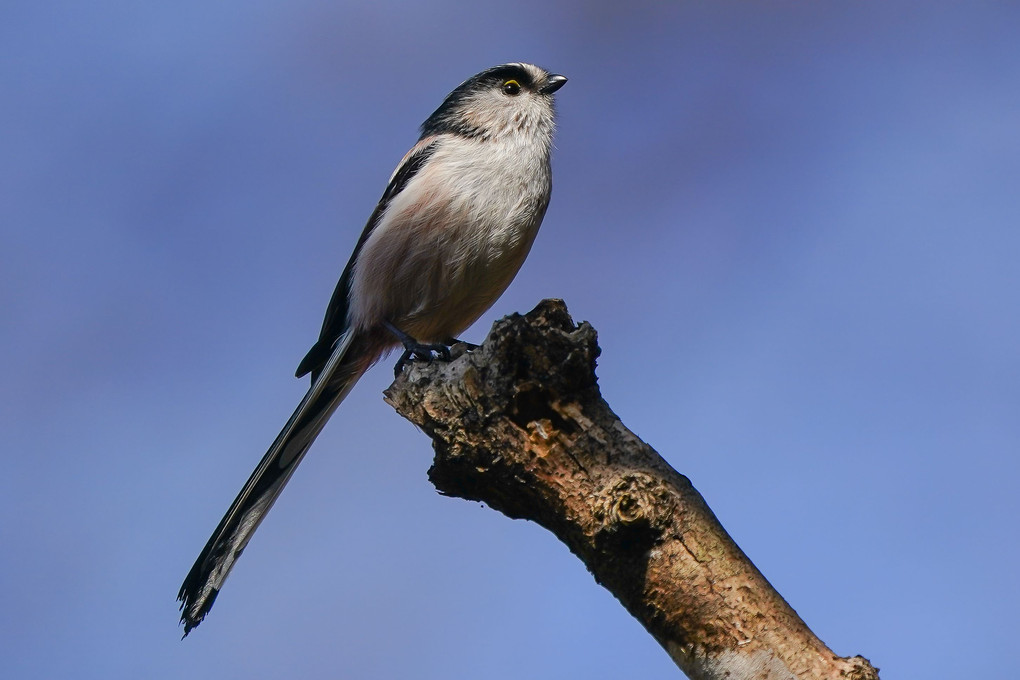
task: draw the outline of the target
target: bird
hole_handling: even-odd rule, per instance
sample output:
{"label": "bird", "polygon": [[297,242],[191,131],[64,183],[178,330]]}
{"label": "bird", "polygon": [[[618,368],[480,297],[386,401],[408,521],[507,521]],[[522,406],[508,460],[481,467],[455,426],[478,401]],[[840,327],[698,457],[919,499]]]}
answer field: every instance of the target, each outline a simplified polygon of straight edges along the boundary
{"label": "bird", "polygon": [[548,207],[552,188],[551,155],[555,123],[555,94],[568,79],[529,63],[507,63],[484,70],[458,85],[420,127],[420,137],[397,166],[359,238],[329,301],[318,339],[300,362],[295,377],[311,376],[310,387],[210,537],[181,586],[178,596],[185,638],[207,616],[229,572],[323,427],[363,374],[381,358],[397,347],[404,347],[394,370],[398,376],[409,361],[450,360],[449,346],[497,300],[517,274],[531,248]]}

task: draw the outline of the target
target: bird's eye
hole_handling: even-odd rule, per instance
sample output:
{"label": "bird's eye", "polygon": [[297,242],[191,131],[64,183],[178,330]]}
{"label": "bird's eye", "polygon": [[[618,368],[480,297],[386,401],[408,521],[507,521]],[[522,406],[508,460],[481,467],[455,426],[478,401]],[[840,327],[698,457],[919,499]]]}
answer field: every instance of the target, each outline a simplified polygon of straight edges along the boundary
{"label": "bird's eye", "polygon": [[504,82],[502,86],[502,91],[506,94],[511,96],[516,95],[520,92],[521,88],[519,83],[515,80],[511,79]]}

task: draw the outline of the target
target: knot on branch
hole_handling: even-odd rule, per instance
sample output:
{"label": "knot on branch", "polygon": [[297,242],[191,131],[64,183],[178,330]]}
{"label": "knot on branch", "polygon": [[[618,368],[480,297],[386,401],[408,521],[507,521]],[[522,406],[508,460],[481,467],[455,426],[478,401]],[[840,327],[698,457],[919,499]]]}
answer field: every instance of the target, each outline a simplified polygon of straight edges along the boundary
{"label": "knot on branch", "polygon": [[671,493],[667,487],[651,476],[638,472],[631,472],[618,479],[607,489],[600,494],[600,501],[594,510],[595,517],[605,522],[606,526],[617,524],[627,526],[639,524],[656,525],[661,526],[670,523],[673,505],[670,501]]}
{"label": "knot on branch", "polygon": [[601,524],[596,529],[595,544],[599,550],[620,554],[642,553],[661,540],[664,532],[672,524],[676,505],[671,490],[659,480],[649,475],[635,471],[618,478],[597,494],[597,501],[593,510],[593,518]]}

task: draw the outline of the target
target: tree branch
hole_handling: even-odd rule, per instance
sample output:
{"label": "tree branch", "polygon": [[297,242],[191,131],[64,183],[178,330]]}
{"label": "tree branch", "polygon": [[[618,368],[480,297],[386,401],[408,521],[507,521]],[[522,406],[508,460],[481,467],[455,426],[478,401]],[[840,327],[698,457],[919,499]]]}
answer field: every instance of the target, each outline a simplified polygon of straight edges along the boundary
{"label": "tree branch", "polygon": [[820,641],[735,544],[687,478],[675,471],[650,447],[627,429],[600,395],[594,370],[599,350],[594,329],[586,323],[575,325],[562,301],[545,300],[526,316],[514,315],[497,322],[482,346],[470,352],[458,344],[450,363],[414,364],[385,392],[389,404],[434,439],[435,458],[428,477],[441,493],[486,503],[510,517],[533,520],[554,533],[667,651],[676,664],[693,680],[823,678],[878,680],[877,672],[864,657],[839,658]]}

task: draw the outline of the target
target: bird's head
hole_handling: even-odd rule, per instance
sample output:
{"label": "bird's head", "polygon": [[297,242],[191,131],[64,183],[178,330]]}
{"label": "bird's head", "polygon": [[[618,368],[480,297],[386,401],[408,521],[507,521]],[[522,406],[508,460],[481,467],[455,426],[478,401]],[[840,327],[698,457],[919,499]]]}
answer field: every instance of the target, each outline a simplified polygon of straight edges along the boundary
{"label": "bird's head", "polygon": [[496,139],[522,131],[535,130],[551,136],[554,120],[554,93],[568,80],[563,76],[550,73],[535,65],[523,63],[511,63],[490,68],[466,80],[449,94],[443,103],[421,126],[423,136],[446,133],[485,139]]}

